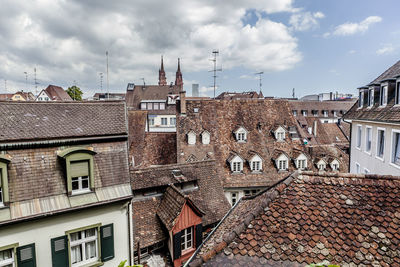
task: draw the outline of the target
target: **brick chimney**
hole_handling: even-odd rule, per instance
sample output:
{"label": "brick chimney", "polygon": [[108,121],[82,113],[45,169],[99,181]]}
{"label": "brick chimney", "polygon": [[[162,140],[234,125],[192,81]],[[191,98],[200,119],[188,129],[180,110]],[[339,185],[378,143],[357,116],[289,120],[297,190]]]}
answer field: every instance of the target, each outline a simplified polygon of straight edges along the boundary
{"label": "brick chimney", "polygon": [[180,113],[182,114],[186,114],[186,93],[185,91],[181,91],[179,92],[180,100]]}

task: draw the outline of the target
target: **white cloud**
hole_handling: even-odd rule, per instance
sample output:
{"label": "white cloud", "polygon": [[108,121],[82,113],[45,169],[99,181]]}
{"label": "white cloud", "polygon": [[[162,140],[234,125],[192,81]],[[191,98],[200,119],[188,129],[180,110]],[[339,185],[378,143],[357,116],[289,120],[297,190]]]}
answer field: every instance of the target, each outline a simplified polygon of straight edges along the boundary
{"label": "white cloud", "polygon": [[358,23],[354,23],[348,22],[337,26],[333,32],[332,34],[334,35],[341,36],[346,36],[353,35],[359,33],[364,33],[368,30],[370,26],[379,22],[382,21],[382,18],[378,16],[370,16]]}
{"label": "white cloud", "polygon": [[393,45],[391,44],[386,44],[375,52],[379,55],[384,55],[391,54],[395,49]]}
{"label": "white cloud", "polygon": [[318,19],[322,19],[326,16],[321,12],[317,12],[313,13],[309,12],[300,12],[292,15],[289,20],[289,23],[295,31],[304,31],[308,30],[313,29],[319,26],[319,24]]}
{"label": "white cloud", "polygon": [[[109,51],[110,81],[110,91],[124,91],[128,82],[142,83],[141,78],[145,77],[147,84],[156,83],[158,78],[157,71],[161,53],[163,53],[168,82],[175,80],[176,60],[180,56],[183,74],[193,71],[208,71],[211,66],[209,59],[213,49],[220,49],[219,62],[223,63],[224,69],[242,66],[246,68],[267,71],[279,71],[291,68],[303,58],[297,47],[298,41],[286,25],[261,17],[255,25],[243,25],[242,20],[248,10],[252,9],[270,14],[277,12],[298,12],[292,5],[293,0],[268,0],[232,1],[192,0],[167,1],[155,0],[139,0],[134,3],[128,0],[113,2],[107,0],[89,1],[59,1],[41,0],[28,5],[22,0],[3,1],[0,13],[0,80],[7,79],[8,85],[16,90],[24,87],[25,81],[24,71],[29,72],[28,83],[33,84],[33,67],[37,68],[41,89],[51,82],[65,87],[72,84],[74,80],[87,92],[92,93],[100,87],[99,72],[105,73],[105,50]],[[315,18],[321,18],[322,14],[317,13],[311,14]],[[103,79],[103,91],[106,86]],[[155,13],[155,6],[160,12]]]}
{"label": "white cloud", "polygon": [[348,53],[351,54],[355,54],[356,52],[356,50],[349,50]]}

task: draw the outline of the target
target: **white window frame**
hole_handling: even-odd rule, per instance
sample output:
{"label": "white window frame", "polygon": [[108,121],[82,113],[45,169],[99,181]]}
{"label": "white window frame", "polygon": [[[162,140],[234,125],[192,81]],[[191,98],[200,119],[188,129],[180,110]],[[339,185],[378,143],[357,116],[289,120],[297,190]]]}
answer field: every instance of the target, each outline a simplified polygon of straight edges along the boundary
{"label": "white window frame", "polygon": [[292,110],[293,115],[296,116],[297,116],[297,110]]}
{"label": "white window frame", "polygon": [[276,132],[276,139],[279,141],[284,141],[285,139],[285,131],[280,131],[281,128],[279,128]]}
{"label": "white window frame", "polygon": [[[3,189],[0,185],[0,208],[3,207],[4,207],[3,196]],[[0,168],[0,173],[2,171]],[[1,176],[0,174],[0,178],[1,180]],[[1,264],[0,266],[1,267]]]}
{"label": "white window frame", "polygon": [[[368,107],[372,107],[374,104],[374,89],[369,89],[368,92]],[[372,95],[371,93],[372,91]]]}
{"label": "white window frame", "polygon": [[147,103],[147,110],[153,110],[153,103]]}
{"label": "white window frame", "polygon": [[333,112],[333,116],[336,117],[337,117],[337,111],[335,109]]}
{"label": "white window frame", "polygon": [[240,173],[243,169],[243,162],[241,161],[232,161],[231,164],[232,172],[236,173]]}
{"label": "white window frame", "polygon": [[161,125],[163,126],[167,126],[168,124],[168,118],[164,117],[162,117],[161,120]]}
{"label": "white window frame", "polygon": [[141,105],[141,110],[146,110],[147,108],[147,104],[142,102]]}
{"label": "white window frame", "polygon": [[[193,228],[192,226],[182,230],[181,238],[180,242],[182,255],[184,252],[193,248],[194,239],[193,238]],[[190,238],[188,237],[189,235],[190,237]],[[189,245],[190,242],[190,247]]]}
{"label": "white window frame", "polygon": [[202,139],[202,144],[206,145],[210,144],[211,135],[210,134],[208,131],[203,131],[201,135]]}
{"label": "white window frame", "polygon": [[[72,195],[85,193],[87,192],[91,192],[90,187],[90,176],[80,176],[78,177],[71,177],[71,191]],[[75,191],[72,187],[72,183],[77,182],[72,179],[78,178],[77,183],[78,181],[78,189],[75,189]],[[83,179],[87,179],[88,186],[87,188],[83,188]]]}
{"label": "white window frame", "polygon": [[356,174],[360,174],[361,170],[361,168],[360,164],[356,162],[355,164],[356,168]]}
{"label": "white window frame", "polygon": [[357,149],[361,150],[362,142],[362,125],[358,124],[357,125],[357,132],[356,147]]}
{"label": "white window frame", "polygon": [[232,207],[233,206],[237,203],[239,196],[239,192],[237,191],[233,191],[235,192],[230,192],[230,198]]}
{"label": "white window frame", "polygon": [[175,117],[170,117],[170,125],[176,126],[176,117],[174,118]]}
{"label": "white window frame", "polygon": [[400,79],[398,79],[396,80],[395,89],[395,105],[399,105],[400,103]]}
{"label": "white window frame", "polygon": [[[385,128],[377,127],[377,136],[376,141],[377,139],[376,146],[376,158],[380,160],[384,161],[385,152],[386,138],[386,130]],[[379,132],[383,131],[383,138],[384,136],[383,145],[383,152],[382,156],[379,156],[379,151],[380,137]]]}
{"label": "white window frame", "polygon": [[[390,85],[386,84],[380,87],[380,106],[385,106],[387,105],[388,93],[388,86]],[[384,97],[383,95],[384,92]]]}
{"label": "white window frame", "polygon": [[165,103],[160,103],[159,106],[160,111],[161,110],[165,110]]}
{"label": "white window frame", "polygon": [[261,161],[257,160],[249,162],[251,163],[250,166],[252,172],[260,172],[262,168],[261,166],[261,164],[262,166]]}
{"label": "white window frame", "polygon": [[400,136],[400,130],[394,129],[392,129],[391,140],[390,163],[390,165],[395,167],[399,169],[400,169],[400,165],[398,165],[392,161],[395,160],[393,159],[394,147],[392,146],[396,145],[394,143],[394,138],[396,133],[398,133]]}
{"label": "white window frame", "polygon": [[304,117],[308,116],[308,111],[306,110],[302,110],[301,112]]}
{"label": "white window frame", "polygon": [[361,91],[360,89],[359,96],[359,108],[362,108],[364,105],[364,91]]}
{"label": "white window frame", "polygon": [[[365,136],[365,150],[364,150],[367,154],[371,155],[372,147],[372,142],[373,130],[372,126],[367,125],[366,127]],[[370,136],[369,134],[368,136],[368,132],[369,128],[370,130]],[[369,151],[368,148],[368,141],[369,141],[370,145],[369,143]],[[368,137],[369,136],[371,140],[368,140]]]}
{"label": "white window frame", "polygon": [[[71,267],[76,267],[83,266],[87,265],[91,263],[98,262],[100,258],[99,257],[99,252],[98,231],[98,227],[92,227],[94,228],[90,228],[74,232],[71,232],[69,235],[70,247],[69,245],[70,253],[70,257]],[[86,259],[76,263],[72,263],[72,248],[74,247],[81,246],[82,250],[81,258],[83,259],[86,258],[86,243],[92,242],[95,241],[96,255],[96,257],[88,259]],[[86,237],[85,236],[87,230],[91,230],[92,229],[96,230],[94,236]],[[80,232],[81,234],[81,239],[73,241],[71,236]]]}
{"label": "white window frame", "polygon": [[236,132],[235,134],[237,142],[238,142],[242,143],[247,142],[247,130],[246,130],[242,127],[240,127]]}
{"label": "white window frame", "polygon": [[323,116],[326,117],[328,117],[328,110],[324,110],[323,112]]}
{"label": "white window frame", "polygon": [[15,259],[14,248],[9,248],[1,251],[5,251],[10,250],[11,252],[11,258],[5,260],[1,260],[0,263],[0,267],[7,266],[9,266],[11,264],[12,267],[15,267]]}
{"label": "white window frame", "polygon": [[280,159],[279,161],[278,159],[278,170],[282,171],[286,171],[288,168],[287,164],[288,160],[284,159]]}
{"label": "white window frame", "polygon": [[149,126],[154,126],[155,122],[154,117],[152,117],[148,119],[149,123]]}
{"label": "white window frame", "polygon": [[307,165],[307,159],[297,159],[296,161],[296,165],[297,169],[302,170],[306,169]]}
{"label": "white window frame", "polygon": [[193,131],[191,131],[187,134],[188,138],[188,144],[191,145],[195,145],[196,143],[196,138],[197,140],[196,135]]}
{"label": "white window frame", "polygon": [[[318,163],[317,166],[318,170],[321,171],[325,171],[326,167],[326,164],[324,163]],[[323,165],[323,169],[322,167]]]}

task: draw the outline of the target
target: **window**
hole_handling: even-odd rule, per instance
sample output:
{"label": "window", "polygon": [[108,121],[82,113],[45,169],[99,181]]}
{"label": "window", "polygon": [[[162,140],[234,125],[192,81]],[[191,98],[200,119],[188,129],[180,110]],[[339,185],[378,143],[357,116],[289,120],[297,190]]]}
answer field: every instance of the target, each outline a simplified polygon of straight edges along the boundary
{"label": "window", "polygon": [[57,152],[58,156],[65,159],[66,163],[67,189],[68,194],[71,195],[89,192],[94,188],[94,162],[93,155],[97,154],[95,153],[91,147],[73,147]]}
{"label": "window", "polygon": [[362,127],[361,125],[357,125],[357,142],[356,144],[357,148],[361,148],[361,139],[362,131]]}
{"label": "window", "polygon": [[199,112],[199,108],[195,108],[193,109],[194,113],[198,113]]}
{"label": "window", "polygon": [[163,126],[167,125],[168,121],[167,118],[161,118],[161,125],[165,125]]}
{"label": "window", "polygon": [[195,133],[192,131],[191,130],[188,134],[188,143],[189,145],[193,145],[196,144],[196,133]]}
{"label": "window", "polygon": [[372,135],[372,128],[368,126],[366,128],[366,144],[365,151],[369,153],[371,152]]}
{"label": "window", "polygon": [[258,189],[255,189],[251,190],[244,190],[244,195],[247,196],[252,196],[257,194],[260,190]]}
{"label": "window", "polygon": [[141,103],[141,110],[146,110],[147,106],[146,103]]}
{"label": "window", "polygon": [[338,171],[339,169],[339,165],[336,161],[335,163],[333,163],[332,162],[331,167],[333,171]]}
{"label": "window", "polygon": [[293,110],[292,112],[294,116],[297,116],[297,110]]}
{"label": "window", "polygon": [[245,141],[245,133],[238,133],[237,136],[238,141]]}
{"label": "window", "polygon": [[193,246],[193,227],[190,227],[183,230],[182,229],[181,236],[181,251],[186,251],[184,250],[191,249]]}
{"label": "window", "polygon": [[7,167],[10,161],[10,157],[7,155],[0,154],[0,207],[3,207],[5,203],[9,202],[8,185],[7,171]]}
{"label": "window", "polygon": [[337,117],[337,111],[333,111],[333,116],[336,117]]}
{"label": "window", "polygon": [[14,253],[14,249],[12,248],[8,249],[5,250],[1,251],[0,252],[0,266],[3,267],[14,267],[15,265]]}
{"label": "window", "polygon": [[318,110],[312,110],[313,117],[314,115],[315,117],[318,116]]}
{"label": "window", "polygon": [[159,108],[159,103],[154,103],[153,106],[154,110],[158,110]]}
{"label": "window", "polygon": [[383,129],[378,128],[377,141],[377,151],[376,153],[377,157],[382,158],[383,158],[384,154],[385,138],[385,130]]}
{"label": "window", "polygon": [[359,93],[359,107],[362,107],[364,104],[364,93],[365,92],[361,91]]}
{"label": "window", "polygon": [[147,103],[147,110],[152,110],[153,108],[153,103]]}
{"label": "window", "polygon": [[303,116],[307,116],[307,112],[308,114],[307,110],[302,110],[302,114]]}
{"label": "window", "polygon": [[297,168],[301,170],[305,169],[306,167],[306,159],[298,159],[297,162]]}
{"label": "window", "polygon": [[242,162],[233,162],[232,165],[232,171],[235,172],[241,172],[242,170]]}
{"label": "window", "polygon": [[393,131],[392,137],[392,157],[391,161],[392,163],[400,166],[400,132],[396,132],[398,131],[394,132]]}
{"label": "window", "polygon": [[247,130],[242,127],[240,127],[233,133],[235,133],[236,139],[239,142],[246,142],[247,140]]}
{"label": "window", "polygon": [[70,164],[71,173],[72,187],[72,194],[86,192],[90,191],[89,184],[89,162],[90,161],[87,160],[83,161],[71,161]]}
{"label": "window", "polygon": [[176,118],[170,118],[170,125],[174,125],[175,127],[176,123]]}
{"label": "window", "polygon": [[328,111],[326,110],[323,111],[323,116],[326,117],[328,117]]}
{"label": "window", "polygon": [[154,117],[149,117],[148,122],[149,120],[149,126],[154,126],[155,121],[154,123]]}
{"label": "window", "polygon": [[203,133],[201,135],[202,139],[202,143],[206,145],[210,143],[210,133],[207,131],[203,131]]}
{"label": "window", "polygon": [[319,171],[324,171],[326,167],[327,166],[323,163],[319,163],[317,166]]}
{"label": "window", "polygon": [[70,234],[71,265],[72,267],[79,266],[98,261],[97,227],[73,233]]}
{"label": "window", "polygon": [[395,104],[400,104],[400,82],[397,82],[396,87],[396,91],[395,95],[396,99],[395,100]]}
{"label": "window", "polygon": [[276,139],[279,141],[283,141],[285,138],[285,133],[283,129],[281,128],[279,128],[276,132]]}
{"label": "window", "polygon": [[387,104],[387,91],[388,87],[387,85],[380,87],[380,105],[383,106]]}
{"label": "window", "polygon": [[370,89],[368,92],[368,106],[370,107],[374,105],[374,89]]}
{"label": "window", "polygon": [[238,192],[232,192],[230,193],[231,199],[231,204],[232,206],[235,205],[238,199]]}
{"label": "window", "polygon": [[355,163],[356,169],[356,174],[360,174],[361,170],[360,165],[359,163]]}
{"label": "window", "polygon": [[261,169],[261,162],[259,161],[252,161],[251,168],[252,171],[260,171]]}
{"label": "window", "polygon": [[165,110],[165,103],[160,103],[159,106],[160,110]]}
{"label": "window", "polygon": [[281,170],[286,170],[287,168],[287,160],[279,160],[278,163],[278,169]]}

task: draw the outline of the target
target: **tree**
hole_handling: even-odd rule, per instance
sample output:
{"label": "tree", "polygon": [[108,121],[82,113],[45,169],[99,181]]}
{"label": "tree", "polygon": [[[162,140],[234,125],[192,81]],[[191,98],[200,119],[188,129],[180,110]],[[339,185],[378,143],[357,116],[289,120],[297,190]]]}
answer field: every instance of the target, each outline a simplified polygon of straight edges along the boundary
{"label": "tree", "polygon": [[80,88],[74,85],[74,86],[68,88],[66,91],[70,97],[74,100],[78,100],[78,101],[82,100],[82,97],[83,93]]}

